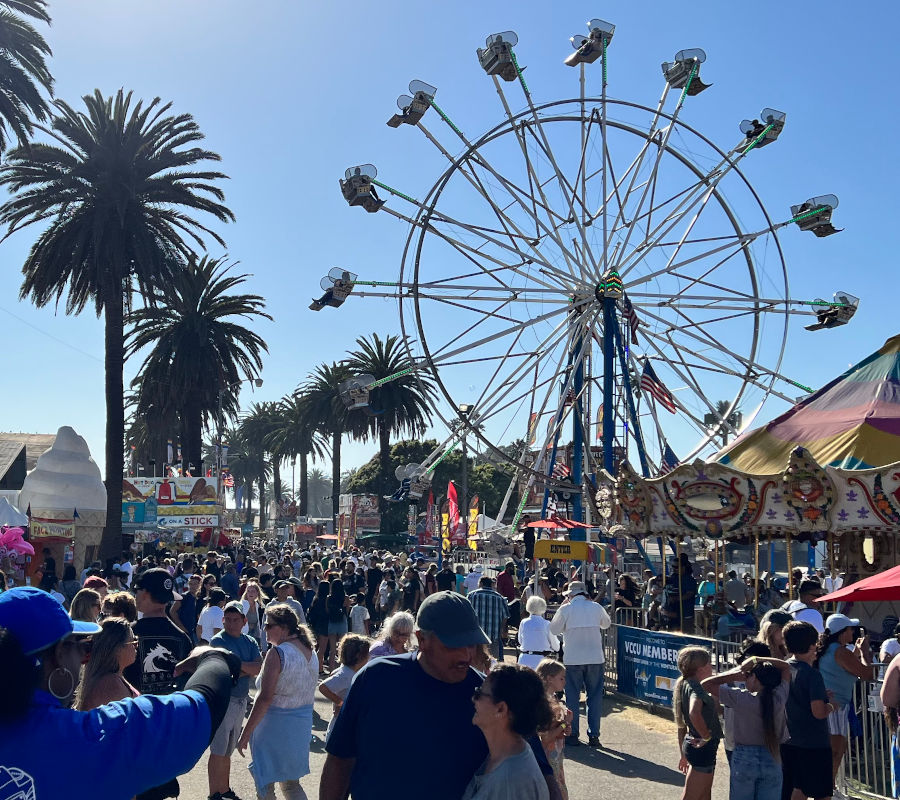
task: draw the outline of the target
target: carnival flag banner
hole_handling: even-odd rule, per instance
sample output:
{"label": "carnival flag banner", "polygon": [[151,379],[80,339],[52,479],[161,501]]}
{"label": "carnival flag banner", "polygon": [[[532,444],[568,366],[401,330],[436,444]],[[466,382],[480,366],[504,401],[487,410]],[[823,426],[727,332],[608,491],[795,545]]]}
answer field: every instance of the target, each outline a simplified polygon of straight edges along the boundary
{"label": "carnival flag banner", "polygon": [[535,412],[530,415],[528,430],[528,445],[532,446],[536,443],[537,427],[539,416],[539,414]]}
{"label": "carnival flag banner", "polygon": [[602,441],[604,411],[602,403],[598,408],[595,422],[596,434],[596,441]]}
{"label": "carnival flag banner", "polygon": [[435,513],[435,504],[433,491],[429,491],[429,493],[426,510],[425,531],[425,541],[419,543],[430,545],[435,539],[434,521]]}
{"label": "carnival flag banner", "polygon": [[640,344],[637,337],[637,332],[640,321],[629,298],[623,294],[623,308],[630,332],[630,343],[634,345]]}
{"label": "carnival flag banner", "polygon": [[457,490],[454,481],[448,482],[448,494],[449,537],[452,545],[466,544],[466,538],[465,531],[461,531],[460,518],[460,512],[458,502]]}
{"label": "carnival flag banner", "polygon": [[468,544],[471,550],[477,550],[477,544],[478,522],[480,510],[480,500],[477,494],[469,501],[468,532]]}
{"label": "carnival flag banner", "polygon": [[667,410],[671,413],[676,413],[676,407],[674,399],[672,395],[658,377],[650,364],[649,360],[645,360],[642,374],[640,380],[640,389],[647,392]]}

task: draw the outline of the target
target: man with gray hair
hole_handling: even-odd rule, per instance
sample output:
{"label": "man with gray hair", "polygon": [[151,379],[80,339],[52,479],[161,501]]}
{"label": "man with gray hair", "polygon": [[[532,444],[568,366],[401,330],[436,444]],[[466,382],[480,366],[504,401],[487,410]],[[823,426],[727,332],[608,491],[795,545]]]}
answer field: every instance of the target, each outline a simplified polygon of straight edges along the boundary
{"label": "man with gray hair", "polygon": [[568,746],[579,746],[579,715],[581,690],[585,689],[587,701],[587,716],[589,745],[600,747],[599,733],[601,720],[604,688],[604,644],[602,631],[610,627],[611,620],[604,608],[588,598],[585,584],[580,581],[572,581],[566,594],[567,600],[557,611],[550,623],[550,632],[563,637],[564,664],[566,668],[565,691],[566,706],[573,711],[571,734],[565,739]]}

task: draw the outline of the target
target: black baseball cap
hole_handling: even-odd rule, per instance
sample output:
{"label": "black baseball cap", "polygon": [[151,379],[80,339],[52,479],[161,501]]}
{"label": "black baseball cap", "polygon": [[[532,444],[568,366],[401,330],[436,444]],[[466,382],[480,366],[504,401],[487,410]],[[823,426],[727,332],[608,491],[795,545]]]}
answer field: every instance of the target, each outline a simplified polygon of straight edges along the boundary
{"label": "black baseball cap", "polygon": [[166,603],[181,599],[181,595],[174,591],[174,582],[167,570],[162,568],[152,568],[139,574],[135,580],[134,588],[146,590],[156,602]]}
{"label": "black baseball cap", "polygon": [[434,633],[445,646],[451,648],[458,648],[490,643],[490,639],[481,628],[473,607],[463,596],[451,591],[441,591],[429,595],[420,606],[416,621],[416,629]]}

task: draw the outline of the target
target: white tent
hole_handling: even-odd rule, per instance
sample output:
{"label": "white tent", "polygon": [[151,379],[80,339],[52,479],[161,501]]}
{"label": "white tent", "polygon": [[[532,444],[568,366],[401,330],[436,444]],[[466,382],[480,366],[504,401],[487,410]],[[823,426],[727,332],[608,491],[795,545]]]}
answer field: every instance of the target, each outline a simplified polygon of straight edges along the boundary
{"label": "white tent", "polygon": [[27,516],[10,503],[6,497],[0,497],[0,526],[27,526],[29,521]]}

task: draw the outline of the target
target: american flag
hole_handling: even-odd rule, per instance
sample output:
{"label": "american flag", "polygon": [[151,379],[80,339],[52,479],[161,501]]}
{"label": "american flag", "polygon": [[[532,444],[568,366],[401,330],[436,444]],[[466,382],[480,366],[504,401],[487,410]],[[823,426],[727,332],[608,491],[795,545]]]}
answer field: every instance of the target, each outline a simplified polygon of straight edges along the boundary
{"label": "american flag", "polygon": [[630,300],[627,295],[623,295],[623,307],[625,316],[629,327],[631,344],[638,345],[637,331],[640,322],[638,317]]}
{"label": "american flag", "polygon": [[552,477],[558,480],[565,480],[571,476],[571,471],[564,463],[557,461],[554,466],[551,473]]}
{"label": "american flag", "polygon": [[233,488],[235,483],[233,476],[229,473],[225,473],[223,476],[223,486],[227,488]]}
{"label": "american flag", "polygon": [[649,361],[646,359],[640,381],[640,389],[649,393],[658,402],[671,413],[676,413],[676,407],[673,396],[660,380],[657,376]]}

